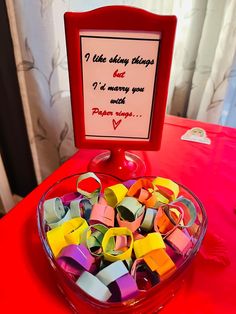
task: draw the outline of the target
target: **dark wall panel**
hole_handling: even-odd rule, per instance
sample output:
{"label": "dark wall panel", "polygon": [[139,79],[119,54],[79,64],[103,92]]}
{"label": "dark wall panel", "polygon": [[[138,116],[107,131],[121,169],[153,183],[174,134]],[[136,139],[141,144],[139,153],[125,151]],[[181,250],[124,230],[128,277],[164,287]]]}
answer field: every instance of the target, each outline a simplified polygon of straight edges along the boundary
{"label": "dark wall panel", "polygon": [[20,95],[17,77],[11,37],[6,9],[5,1],[0,1],[0,150],[7,173],[11,188],[13,193],[24,196],[30,192],[36,185],[36,180],[33,166],[32,157],[29,145],[26,129],[23,111]]}

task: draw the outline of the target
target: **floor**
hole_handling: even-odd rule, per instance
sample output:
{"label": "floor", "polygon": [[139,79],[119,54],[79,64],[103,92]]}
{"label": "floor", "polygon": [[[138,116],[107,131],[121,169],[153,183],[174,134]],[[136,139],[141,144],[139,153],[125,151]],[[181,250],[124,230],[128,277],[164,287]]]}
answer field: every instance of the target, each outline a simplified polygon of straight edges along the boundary
{"label": "floor", "polygon": [[[14,203],[15,205],[23,199],[24,198],[18,195],[13,195]],[[0,218],[1,218],[6,214],[2,203],[1,201],[1,197],[0,200]]]}

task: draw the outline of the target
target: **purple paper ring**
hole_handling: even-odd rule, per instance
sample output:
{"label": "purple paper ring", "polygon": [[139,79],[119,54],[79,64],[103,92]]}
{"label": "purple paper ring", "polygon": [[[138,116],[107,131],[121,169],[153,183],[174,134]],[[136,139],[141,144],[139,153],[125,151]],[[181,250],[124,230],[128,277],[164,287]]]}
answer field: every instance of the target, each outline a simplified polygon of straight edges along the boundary
{"label": "purple paper ring", "polygon": [[136,296],[139,292],[137,284],[133,277],[132,277],[129,273],[119,278],[111,284],[110,283],[109,288],[112,293],[113,298],[117,298],[119,295],[120,301],[124,301],[132,298]]}
{"label": "purple paper ring", "polygon": [[93,271],[94,269],[95,258],[91,255],[88,249],[82,244],[78,245],[72,244],[62,249],[57,259],[58,264],[67,272],[75,275],[79,275],[81,274],[81,270]]}
{"label": "purple paper ring", "polygon": [[128,189],[137,181],[133,179],[129,179],[131,180],[124,181],[122,184]]}
{"label": "purple paper ring", "polygon": [[79,198],[79,193],[77,192],[71,192],[73,193],[68,193],[63,195],[63,196],[60,197],[62,202],[64,206],[69,206],[71,201]]}

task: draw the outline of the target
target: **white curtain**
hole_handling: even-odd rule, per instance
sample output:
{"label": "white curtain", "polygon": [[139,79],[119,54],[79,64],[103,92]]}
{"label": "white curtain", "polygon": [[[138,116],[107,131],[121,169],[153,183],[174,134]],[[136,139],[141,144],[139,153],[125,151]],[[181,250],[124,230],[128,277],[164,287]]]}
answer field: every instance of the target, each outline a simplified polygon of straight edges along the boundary
{"label": "white curtain", "polygon": [[65,160],[75,152],[70,105],[68,76],[63,16],[64,12],[68,10],[68,2],[60,0],[55,1],[49,0],[19,0],[14,1],[7,0],[7,6],[14,46],[15,56],[24,110],[29,138],[38,182],[40,182],[59,166]]}
{"label": "white curtain", "polygon": [[143,8],[158,14],[177,14],[178,21],[167,109],[168,113],[215,123],[221,123],[236,126],[236,119],[231,117],[236,115],[236,104],[235,100],[236,88],[235,80],[236,70],[236,59],[235,55],[236,47],[236,0],[179,0],[115,1],[50,0],[6,0],[14,48],[16,63],[28,133],[38,182],[40,182],[76,151],[73,142],[73,133],[70,104],[63,16],[65,11],[85,11],[106,5],[128,5]]}
{"label": "white curtain", "polygon": [[225,125],[232,127],[236,127],[236,78],[235,80],[236,74],[236,53],[235,55],[233,65],[229,74],[228,79],[228,86],[226,94],[224,100],[224,106],[220,119],[220,124]]}

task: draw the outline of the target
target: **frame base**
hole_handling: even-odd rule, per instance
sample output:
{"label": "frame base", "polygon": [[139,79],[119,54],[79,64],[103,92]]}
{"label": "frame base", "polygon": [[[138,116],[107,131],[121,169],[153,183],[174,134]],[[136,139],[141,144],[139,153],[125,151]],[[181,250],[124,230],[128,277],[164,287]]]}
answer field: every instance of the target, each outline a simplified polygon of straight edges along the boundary
{"label": "frame base", "polygon": [[110,152],[105,152],[98,155],[91,160],[88,166],[88,170],[94,172],[99,172],[107,174],[113,175],[122,180],[126,180],[137,177],[144,176],[146,172],[146,166],[143,160],[138,156],[134,154],[129,152],[125,152],[124,150],[120,149],[115,149]]}

